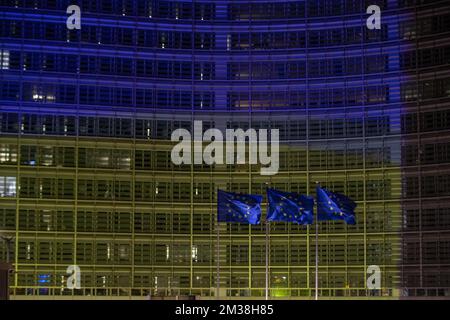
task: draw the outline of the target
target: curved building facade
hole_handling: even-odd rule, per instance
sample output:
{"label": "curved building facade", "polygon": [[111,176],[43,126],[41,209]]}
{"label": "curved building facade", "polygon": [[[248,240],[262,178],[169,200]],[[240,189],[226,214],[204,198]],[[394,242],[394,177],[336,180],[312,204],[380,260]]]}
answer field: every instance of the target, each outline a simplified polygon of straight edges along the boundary
{"label": "curved building facade", "polygon": [[[6,261],[8,253],[16,271],[12,277],[13,298],[58,296],[131,297],[193,295],[209,298],[216,296],[218,278],[221,297],[265,297],[265,227],[221,223],[218,243],[216,224],[216,189],[264,194],[266,186],[313,195],[316,181],[357,201],[356,226],[324,221],[319,228],[319,294],[322,298],[379,296],[392,298],[421,296],[448,297],[450,293],[450,5],[449,1],[389,0],[357,1],[338,0],[218,1],[134,1],[0,0],[0,231],[15,237],[9,251],[5,244],[0,244],[0,258]],[[204,128],[280,129],[279,173],[263,177],[258,164],[174,165],[171,159],[171,133],[179,127],[192,131],[194,122],[201,119]],[[270,296],[307,299],[315,295],[315,228],[279,223],[270,225],[269,280]],[[68,30],[66,8],[77,3],[81,9],[81,30]],[[368,5],[381,7],[381,29],[370,30],[366,25]],[[67,268],[73,264],[81,269],[81,288],[67,289]],[[381,290],[367,288],[368,267],[374,265],[381,269]]]}

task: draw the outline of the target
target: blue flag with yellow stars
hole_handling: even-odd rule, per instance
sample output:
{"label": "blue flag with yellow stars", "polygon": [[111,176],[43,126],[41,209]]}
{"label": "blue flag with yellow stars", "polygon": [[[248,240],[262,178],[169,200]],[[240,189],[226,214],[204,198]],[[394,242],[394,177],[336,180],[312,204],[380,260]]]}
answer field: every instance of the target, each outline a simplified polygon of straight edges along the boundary
{"label": "blue flag with yellow stars", "polygon": [[261,216],[261,208],[262,196],[258,195],[242,194],[226,192],[222,190],[218,190],[218,201],[217,205],[218,215],[218,222],[234,222],[250,224],[259,224]]}
{"label": "blue flag with yellow stars", "polygon": [[268,203],[269,201],[268,211],[266,219],[269,221],[278,221],[291,222],[299,224],[313,224],[313,215],[314,199],[311,197],[292,192],[287,192],[279,191],[274,189],[268,188],[267,191]]}
{"label": "blue flag with yellow stars", "polygon": [[317,194],[318,220],[344,220],[347,224],[354,225],[356,224],[355,215],[354,211],[357,206],[355,202],[346,196],[341,194],[332,192],[319,186],[316,188]]}

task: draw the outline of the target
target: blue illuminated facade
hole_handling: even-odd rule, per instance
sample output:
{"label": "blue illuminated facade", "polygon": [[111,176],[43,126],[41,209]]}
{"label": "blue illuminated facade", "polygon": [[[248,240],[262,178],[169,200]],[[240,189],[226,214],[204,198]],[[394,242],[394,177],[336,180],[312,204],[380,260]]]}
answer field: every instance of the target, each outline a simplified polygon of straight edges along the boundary
{"label": "blue illuminated facade", "polygon": [[[119,296],[130,297],[196,295],[206,299],[216,296],[216,259],[220,259],[220,297],[264,297],[265,278],[265,235],[263,226],[220,225],[221,241],[216,255],[216,189],[264,195],[267,184],[276,189],[315,195],[316,180],[334,192],[343,192],[358,203],[355,227],[333,222],[321,223],[319,233],[319,285],[321,297],[357,297],[450,296],[450,3],[446,1],[394,0],[353,1],[335,0],[226,1],[222,0],[132,1],[0,0],[0,230],[15,236],[13,296]],[[202,120],[204,128],[280,129],[280,172],[273,176],[261,176],[259,165],[173,165],[170,157],[172,132],[178,128],[192,129],[194,120]],[[270,296],[306,299],[314,296],[315,231],[305,226],[273,223],[270,232]],[[67,266],[78,265],[82,273],[82,289],[71,290],[65,288]],[[66,8],[73,3],[81,7],[81,30],[66,29]],[[366,8],[374,3],[382,9],[382,29],[368,30]],[[382,271],[381,290],[368,290],[366,270],[369,265],[378,265]],[[0,244],[0,260],[6,257],[6,248]]]}

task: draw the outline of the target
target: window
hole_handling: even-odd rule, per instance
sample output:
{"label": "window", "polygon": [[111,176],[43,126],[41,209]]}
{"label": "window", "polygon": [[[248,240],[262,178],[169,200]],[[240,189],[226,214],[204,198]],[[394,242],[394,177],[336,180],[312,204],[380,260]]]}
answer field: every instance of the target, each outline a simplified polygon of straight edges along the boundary
{"label": "window", "polygon": [[0,164],[13,164],[17,162],[17,148],[15,145],[5,144],[0,144]]}
{"label": "window", "polygon": [[10,54],[8,50],[2,50],[4,49],[0,50],[0,70],[8,70],[10,65]]}
{"label": "window", "polygon": [[0,176],[0,197],[15,197],[16,195],[16,177],[6,176]]}

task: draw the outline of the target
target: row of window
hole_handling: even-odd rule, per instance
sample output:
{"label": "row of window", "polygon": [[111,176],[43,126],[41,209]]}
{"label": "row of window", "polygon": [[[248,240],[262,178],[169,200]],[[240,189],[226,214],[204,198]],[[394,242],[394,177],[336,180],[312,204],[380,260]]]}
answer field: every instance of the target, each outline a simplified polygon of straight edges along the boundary
{"label": "row of window", "polygon": [[[84,13],[105,14],[154,18],[172,19],[215,20],[223,17],[216,15],[216,3],[154,0],[145,0],[137,1],[129,0],[105,0],[97,1],[81,0],[77,1],[61,0],[45,0],[41,1],[21,0],[0,0],[0,6],[53,10],[65,10],[70,4],[78,4]],[[296,19],[308,17],[336,16],[340,15],[363,14],[369,5],[378,5],[382,9],[391,9],[391,5],[387,6],[387,0],[372,0],[368,1],[352,0],[303,0],[299,1],[263,3],[254,2],[232,3],[228,4],[227,19],[232,20],[245,21],[252,20],[289,19]],[[433,0],[400,0],[393,6],[401,8],[433,3]]]}
{"label": "row of window", "polygon": [[[55,178],[33,177],[21,177],[19,185],[15,176],[2,176],[0,180],[0,197],[15,197],[18,191],[21,198],[53,199],[73,199],[77,195],[78,200],[123,201],[156,202],[183,202],[190,201],[192,193],[194,201],[208,203],[215,201],[215,186],[209,183],[196,183],[194,187],[188,182],[137,181],[133,184],[130,180],[110,180],[100,178],[96,180],[88,179]],[[334,190],[344,192],[356,200],[363,200],[365,191],[367,200],[394,199],[400,196],[398,183],[395,182],[391,191],[391,181],[388,177],[383,180],[367,180],[365,189],[363,181],[328,181],[326,185]],[[288,187],[293,191],[306,194],[306,181],[305,183],[273,184],[274,187],[284,190]],[[439,186],[440,194],[445,195],[449,192],[446,183],[447,176],[438,177],[432,176],[425,176],[421,180],[441,179],[443,183]],[[229,189],[237,192],[249,193],[249,185],[244,183],[229,183]],[[252,192],[264,194],[267,187],[266,183],[252,183]],[[404,193],[404,197],[417,197],[412,191],[416,185],[412,184]],[[413,178],[405,178],[405,183],[414,183]],[[428,195],[433,196],[434,187],[430,186]]]}
{"label": "row of window", "polygon": [[[387,103],[391,102],[390,93],[390,89],[388,85],[379,85],[377,86],[358,87],[315,89],[311,88],[306,91],[302,90],[278,91],[253,91],[229,92],[227,105],[228,109],[248,109],[263,110],[278,109],[331,108],[358,106]],[[405,91],[402,97],[411,99],[409,91]],[[441,92],[442,95],[446,96],[447,92]],[[415,89],[411,85],[411,90]]]}
{"label": "row of window", "polygon": [[[148,139],[165,139],[169,140],[173,131],[179,128],[183,128],[192,132],[192,123],[188,121],[146,120],[122,118],[60,116],[24,114],[19,116],[15,113],[0,113],[0,133],[7,133],[51,135],[105,137]],[[389,134],[393,124],[389,116],[381,116],[377,117],[340,119],[309,120],[309,139],[337,138],[371,136],[380,136]],[[256,130],[261,129],[279,129],[280,140],[306,140],[306,120],[282,121],[255,121],[251,125]],[[450,111],[430,113],[434,120],[430,124],[430,130],[441,130],[450,128]],[[248,121],[237,122],[228,120],[226,128],[247,130],[249,125]],[[403,120],[408,121],[415,118],[405,116]],[[432,126],[438,120],[441,125]],[[421,117],[428,120],[427,113]],[[440,119],[439,116],[446,116]],[[417,127],[417,123],[413,124]],[[208,129],[204,126],[204,130]]]}
{"label": "row of window", "polygon": [[433,164],[446,163],[450,163],[450,142],[441,142],[439,143],[423,143],[422,146],[414,145],[407,145],[402,147],[402,164],[407,166],[420,164],[424,165]]}
{"label": "row of window", "polygon": [[[85,168],[127,170],[190,170],[190,165],[175,166],[171,161],[171,151],[156,150],[96,148],[51,146],[52,145],[41,146],[21,144],[20,149],[20,164],[24,166],[52,167]],[[415,145],[409,145],[399,148],[398,143],[392,144],[385,143],[383,147],[366,146],[366,148],[343,144],[338,147],[328,146],[323,150],[309,150],[309,170],[346,169],[379,168],[390,166],[398,166],[401,151],[404,159],[402,165],[412,166],[420,164],[436,164],[450,162],[450,143],[424,144],[419,155],[419,148]],[[307,158],[306,148],[297,147],[287,151],[280,151],[279,156],[279,170],[306,170]],[[19,154],[17,144],[0,144],[0,164],[16,165]],[[202,170],[196,165],[193,170]]]}
{"label": "row of window", "polygon": [[[128,211],[94,210],[78,210],[76,214],[70,210],[49,210],[19,209],[19,225],[18,229],[22,231],[76,232],[95,233],[126,233],[147,234],[151,233],[162,234],[185,234],[190,233],[191,227],[190,223],[191,219],[189,212],[180,213],[178,212],[164,213],[151,211],[147,212],[140,212],[138,210],[132,214]],[[214,228],[214,219],[210,212],[202,213],[194,212],[192,219],[192,227],[195,234],[210,234]],[[0,226],[5,229],[14,229],[15,223],[16,209],[3,209]]]}
{"label": "row of window", "polygon": [[370,30],[365,27],[350,27],[341,29],[308,30],[308,32],[304,31],[264,32],[240,33],[231,33],[229,36],[230,50],[260,50],[283,49],[308,48],[324,47],[339,46],[366,43],[385,41],[388,39],[387,28],[379,30]]}
{"label": "row of window", "polygon": [[130,76],[158,78],[207,80],[214,79],[215,68],[213,63],[204,62],[200,63],[190,61],[156,60],[135,59],[115,57],[103,57],[83,55],[73,55],[53,53],[49,53],[10,51],[3,50],[3,54],[8,54],[8,64],[5,59],[3,65],[0,69],[22,70],[27,71],[55,72],[74,73],[84,74]]}
{"label": "row of window", "polygon": [[[198,264],[208,264],[212,262],[211,250],[214,249],[211,244],[198,244],[193,246],[182,244],[173,244],[169,245],[165,244],[135,243],[134,246],[128,243],[81,241],[77,243],[77,252],[76,256],[78,264],[112,264],[116,265],[125,264],[143,265],[162,264],[185,264],[191,262]],[[19,263],[66,263],[74,260],[73,242],[51,241],[41,240],[37,242],[27,241],[20,241],[18,251]]]}
{"label": "row of window", "polygon": [[[319,77],[336,77],[346,75],[356,75],[394,71],[389,66],[388,59],[388,55],[373,55],[375,56],[352,57],[329,59],[309,59],[307,68],[305,60],[298,61],[280,62],[260,61],[262,62],[250,62],[228,63],[228,75],[227,79],[236,80],[245,80],[252,79],[256,80],[275,79],[290,79],[303,78],[307,76],[310,78]],[[450,47],[436,47],[434,48],[399,53],[400,65],[400,70],[414,69],[450,64]]]}
{"label": "row of window", "polygon": [[[51,53],[25,52],[0,50],[0,69],[7,70],[13,70],[74,73],[85,74],[96,74],[158,78],[180,79],[209,80],[215,79],[215,64],[208,62],[174,61],[135,59],[115,57],[105,57],[81,55],[71,55]],[[335,77],[347,75],[356,75],[386,72],[390,70],[387,54],[361,57],[351,57],[330,59],[308,60],[308,69],[305,60],[282,62],[261,61],[257,62],[238,62],[228,63],[227,72],[227,80],[243,80],[290,79],[322,77]],[[450,47],[437,47],[429,49],[400,53],[400,69],[404,70],[443,65],[450,63]]]}
{"label": "row of window", "polygon": [[[74,147],[62,147],[21,145],[20,150],[20,165],[52,167],[75,167],[75,159],[78,159],[78,167],[83,168],[137,170],[189,170],[191,166],[176,166],[171,163],[170,151],[133,150],[127,149],[78,148],[78,156]],[[377,147],[367,148],[363,157],[364,149],[349,146],[339,150],[332,149],[328,150],[310,151],[310,170],[325,169],[350,169],[363,168],[364,160],[367,168],[379,168],[390,165],[399,165],[393,158],[397,156],[395,151],[391,151],[391,147],[375,148]],[[281,151],[279,158],[281,170],[306,170],[306,150],[293,149],[289,152]],[[422,164],[436,163],[447,163],[450,157],[449,144],[425,145],[426,150],[432,149],[432,153],[427,154],[426,159],[422,157]],[[16,164],[18,154],[16,145],[0,144],[0,164]],[[418,157],[417,148],[408,148],[408,159],[411,159],[409,165],[418,165]]]}
{"label": "row of window", "polygon": [[[0,23],[0,38],[28,39],[89,43],[103,45],[137,46],[144,48],[204,50],[216,49],[229,50],[259,50],[327,47],[367,43],[373,43],[388,40],[388,25],[380,30],[369,30],[364,26],[318,30],[278,32],[259,32],[231,33],[227,34],[225,43],[220,42],[216,43],[216,34],[209,32],[173,31],[138,29],[113,27],[85,25],[82,32],[68,31],[66,25],[46,22],[20,21],[3,19]],[[399,30],[398,39],[408,39],[447,32],[450,28],[450,15],[429,17],[419,21],[409,21],[399,22]]]}
{"label": "row of window", "polygon": [[295,79],[309,77],[309,78],[318,77],[335,77],[345,75],[357,75],[383,72],[388,70],[387,60],[387,56],[367,56],[365,57],[352,57],[332,59],[308,60],[308,68],[306,68],[306,61],[273,62],[269,61],[253,62],[228,63],[228,74],[227,79],[234,80],[246,80],[251,79],[255,80],[278,79]]}
{"label": "row of window", "polygon": [[445,196],[449,195],[450,185],[450,176],[446,174],[439,175],[430,175],[422,176],[420,180],[418,176],[410,176],[404,177],[403,193],[406,198],[427,197],[434,197]]}
{"label": "row of window", "polygon": [[409,231],[416,231],[418,230],[429,231],[438,229],[443,230],[448,230],[450,227],[450,208],[444,205],[443,204],[440,208],[438,203],[438,207],[432,208],[404,208],[402,214],[404,221],[403,226],[404,230]]}
{"label": "row of window", "polygon": [[[140,181],[133,182],[129,180],[110,179],[100,177],[96,179],[87,179],[32,177],[22,175],[18,183],[15,176],[0,177],[0,197],[15,197],[17,191],[20,198],[53,199],[74,199],[75,197],[80,200],[117,201],[159,202],[186,202],[191,200],[191,194],[195,202],[210,203],[214,201],[216,187],[210,183],[196,183],[194,187],[188,182]],[[347,196],[355,200],[363,200],[365,195],[367,200],[394,199],[399,197],[399,188],[400,181],[393,181],[387,177],[379,181],[375,178],[366,181],[365,186],[363,181],[350,180],[338,182],[328,181],[326,185],[335,190],[343,190],[345,186]],[[439,176],[422,176],[422,196],[439,196],[450,195],[449,175]],[[413,198],[418,196],[418,177],[407,177],[405,179],[404,197]],[[266,183],[254,183],[251,191],[264,194],[267,187]],[[243,192],[236,183],[230,183],[230,190]],[[302,187],[300,183],[291,183],[290,190],[297,191],[295,186]],[[248,184],[242,184],[242,189],[248,189]],[[300,193],[306,193],[305,189]],[[288,186],[283,184],[284,188]]]}
{"label": "row of window", "polygon": [[100,26],[95,26],[83,25],[83,32],[68,31],[65,24],[10,20],[4,20],[0,21],[0,38],[16,38],[57,41],[71,42],[92,43],[102,45],[110,45],[135,46],[153,48],[170,49],[195,49],[200,50],[213,49],[215,46],[215,33],[186,32],[176,31],[160,31],[133,28],[124,28]]}
{"label": "row of window", "polygon": [[25,0],[0,0],[0,6],[6,6],[18,8],[44,9],[49,10],[61,10],[65,12],[70,5],[79,5],[83,13],[89,13],[107,15],[133,16],[150,18],[175,19],[213,20],[215,17],[215,3],[199,2],[166,1],[164,0],[142,0],[138,1],[130,0],[102,0],[98,1],[82,0],[75,1],[69,0],[43,0],[39,1]]}
{"label": "row of window", "polygon": [[[151,120],[124,118],[90,117],[84,116],[66,116],[10,113],[2,112],[0,116],[0,133],[9,134],[25,134],[78,136],[127,138],[146,139],[164,139],[169,140],[173,131],[179,128],[183,128],[192,132],[192,122],[175,120]],[[293,120],[282,120],[262,121],[256,118],[252,122],[252,126],[255,130],[262,129],[278,129],[281,141],[292,140],[320,139],[383,136],[391,133],[405,133],[430,132],[450,129],[450,110],[441,110],[419,113],[411,113],[399,115],[400,120],[395,117],[384,116],[360,118],[342,118],[318,120],[314,119],[308,120],[309,132],[307,132],[307,119]],[[248,130],[249,126],[249,121],[227,121],[227,128]],[[209,129],[205,120],[202,125],[204,130]]]}
{"label": "row of window", "polygon": [[[81,265],[88,264],[95,264],[100,265],[113,264],[118,265],[122,264],[147,265],[189,265],[190,261],[197,265],[214,263],[215,246],[211,244],[197,244],[193,245],[177,243],[169,244],[153,243],[137,243],[133,245],[127,242],[108,242],[99,240],[94,242],[90,241],[78,241],[76,245],[76,253],[77,263]],[[368,244],[366,256],[363,243],[347,244],[337,242],[331,243],[320,243],[319,250],[325,259],[321,260],[324,264],[332,266],[337,265],[362,265],[365,259],[370,263],[381,265],[389,264],[392,258],[391,243],[373,242]],[[74,258],[74,250],[73,243],[69,241],[52,241],[44,240],[32,241],[20,240],[18,250],[19,263],[70,263]],[[270,247],[270,262],[272,266],[292,264],[298,264],[305,265],[308,257],[306,243],[293,244],[289,247],[284,244],[272,243]],[[246,265],[250,262],[249,246],[245,244],[224,244],[226,248],[226,263],[234,265]],[[258,265],[265,264],[265,244],[253,244],[251,250],[251,263]],[[437,243],[442,251],[435,257],[435,261],[442,257],[442,263],[449,261],[447,252],[450,248],[450,242],[441,241]],[[309,255],[310,262],[314,262],[315,256]]]}
{"label": "row of window", "polygon": [[[388,8],[386,0],[365,1],[355,0],[306,0],[300,1],[283,2],[283,1],[268,3],[249,2],[239,3],[230,3],[228,7],[228,16],[230,20],[235,20],[246,21],[251,20],[256,21],[260,20],[283,19],[295,19],[329,16],[338,16],[365,13],[368,5],[378,5],[382,9]],[[401,1],[398,1],[398,5],[401,6]]]}
{"label": "row of window", "polygon": [[[58,266],[53,268],[46,266],[36,270],[22,269],[17,272],[19,288],[15,288],[15,292],[20,295],[27,295],[104,296],[108,295],[113,297],[139,295],[163,296],[186,295],[194,293],[204,296],[213,296],[216,288],[214,273],[199,269],[194,269],[192,274],[184,269],[164,269],[137,268],[133,270],[127,266],[122,266],[115,270],[110,269],[82,270],[81,284],[82,288],[78,290],[72,290],[64,289],[67,278],[64,267]],[[362,271],[354,268],[349,270],[319,271],[319,286],[322,296],[336,297],[336,292],[340,296],[358,296],[367,298],[368,294],[365,288],[366,274]],[[294,268],[288,272],[278,267],[272,267],[270,271],[270,281],[272,290],[276,292],[279,297],[299,296],[304,298],[313,295],[307,288],[314,288],[314,271],[312,267],[307,275],[306,269]],[[264,296],[265,276],[263,272],[253,271],[251,275],[251,292],[249,274],[245,268],[225,268],[221,273],[221,277],[227,289],[227,295],[234,298],[238,296],[247,297]],[[383,268],[381,283],[383,288],[394,288],[398,285],[394,278],[398,275],[397,271]],[[435,291],[434,286],[441,287],[429,270],[423,274],[425,279],[432,280],[433,286],[427,290]],[[442,282],[447,288],[450,281],[450,277],[441,274]],[[383,289],[384,298],[394,295],[391,290]],[[445,296],[449,291],[445,289],[439,289],[440,295]],[[143,287],[147,290],[136,290]],[[301,287],[306,290],[296,290]],[[201,287],[204,291],[196,290]],[[359,269],[364,269],[362,264]],[[241,287],[241,291],[235,290]]]}
{"label": "row of window", "polygon": [[[215,92],[210,90],[201,91],[183,90],[167,90],[101,86],[53,84],[49,83],[36,84],[27,82],[3,81],[0,85],[0,100],[11,101],[20,101],[51,104],[59,103],[70,104],[124,107],[141,109],[158,109],[209,110],[216,109],[222,101],[216,101]],[[318,89],[311,88],[307,91],[303,90],[275,91],[232,91],[227,93],[226,108],[230,110],[245,110],[249,109],[258,110],[277,110],[313,108],[338,108],[397,102],[399,94],[400,101],[408,102],[450,97],[450,78],[443,79],[425,80],[418,82],[409,82],[401,84],[400,92],[394,88],[390,89],[389,85],[381,85],[362,87],[342,87]]]}
{"label": "row of window", "polygon": [[[201,91],[181,90],[171,91],[167,90],[145,89],[137,89],[121,87],[92,86],[82,85],[78,87],[74,85],[38,84],[40,85],[24,82],[21,84],[17,82],[4,81],[0,86],[0,99],[12,101],[19,100],[42,103],[57,103],[89,105],[120,106],[132,108],[134,105],[138,108],[152,109],[152,108],[175,109],[190,109],[193,107],[198,110],[207,109],[212,109],[215,104],[213,91]],[[20,99],[21,86],[23,99]]]}
{"label": "row of window", "polygon": [[[433,240],[425,238],[422,242],[418,240],[408,240],[407,237],[402,246],[403,256],[402,262],[405,266],[409,265],[407,264],[416,265],[420,263],[427,264],[446,264],[450,262],[450,241],[442,239],[443,240]],[[420,255],[419,252],[423,252]]]}
{"label": "row of window", "polygon": [[[215,215],[211,214],[212,206],[201,212],[196,206],[191,216],[189,210],[175,209],[160,210],[151,206],[146,209],[136,208],[132,214],[132,209],[96,208],[71,210],[67,209],[54,209],[50,206],[46,209],[26,209],[19,207],[18,216],[15,208],[5,207],[0,209],[0,229],[5,230],[15,230],[18,222],[17,229],[24,232],[29,231],[50,232],[46,236],[54,232],[103,233],[126,234],[130,233],[141,234],[156,234],[165,235],[178,234],[183,235],[191,233],[191,228],[194,235],[205,236],[215,233]],[[374,233],[395,231],[399,229],[398,205],[394,203],[390,205],[366,203],[366,214],[368,218],[364,224],[353,226],[349,229],[342,224],[321,224],[320,233],[329,234],[358,233],[365,232]],[[419,222],[417,209],[404,209],[404,220],[403,229],[409,231],[417,230],[420,225],[428,230],[440,230],[450,224],[450,219],[446,215],[450,209],[444,204],[436,203],[437,208],[423,209],[424,214],[423,219]],[[270,225],[270,234],[284,234],[288,233],[305,235],[305,226],[275,222]],[[250,226],[243,224],[229,224],[225,232],[237,235],[248,234]],[[265,225],[251,225],[252,234],[265,234]],[[358,218],[363,219],[358,210]]]}
{"label": "row of window", "polygon": [[[124,280],[125,285],[118,286],[114,285],[107,287],[84,286],[80,289],[70,290],[59,287],[37,287],[31,284],[11,288],[11,295],[16,297],[29,296],[75,297],[79,296],[100,297],[139,297],[148,299],[150,295],[154,297],[181,296],[187,296],[192,295],[204,297],[215,297],[214,283],[208,283],[212,279],[209,275],[195,276],[192,282],[192,287],[179,287],[177,283],[190,283],[189,276],[170,277],[172,283],[176,283],[178,287],[167,286],[148,289],[151,285],[142,285],[134,280],[137,285],[132,284],[131,280]],[[319,288],[320,296],[332,298],[338,297],[346,297],[365,298],[375,296],[381,296],[392,299],[398,299],[397,288],[392,282],[384,281],[390,285],[383,285],[383,289],[374,292],[364,289],[364,283],[360,286],[353,286],[336,287],[327,278],[318,282],[324,286]],[[432,282],[432,286],[422,289],[420,285],[413,285],[401,291],[405,296],[416,297],[444,297],[449,295],[448,284],[443,289],[439,284],[441,279],[450,283],[450,278],[444,274],[437,276],[432,273],[422,276],[422,278]],[[224,276],[226,282],[234,285],[227,288],[223,296],[232,297],[259,297],[263,299],[265,295],[264,279],[258,279],[252,275],[252,281],[255,285],[250,288],[242,281],[242,288],[233,283],[240,283],[234,273],[229,280]],[[307,287],[296,283],[290,287],[286,282],[286,288],[276,287],[280,297],[295,297],[302,298],[314,296],[314,283]],[[347,283],[344,281],[346,272],[334,277],[340,280],[339,285]],[[413,274],[415,283],[419,283],[421,278],[417,274]],[[110,277],[108,273],[101,272],[99,276],[104,275]],[[117,277],[110,281],[117,281],[122,278]],[[127,275],[125,279],[131,279]],[[65,278],[61,278],[63,284]],[[280,278],[278,272],[276,277]],[[150,276],[144,275],[148,279]],[[395,275],[396,271],[391,273]]]}

